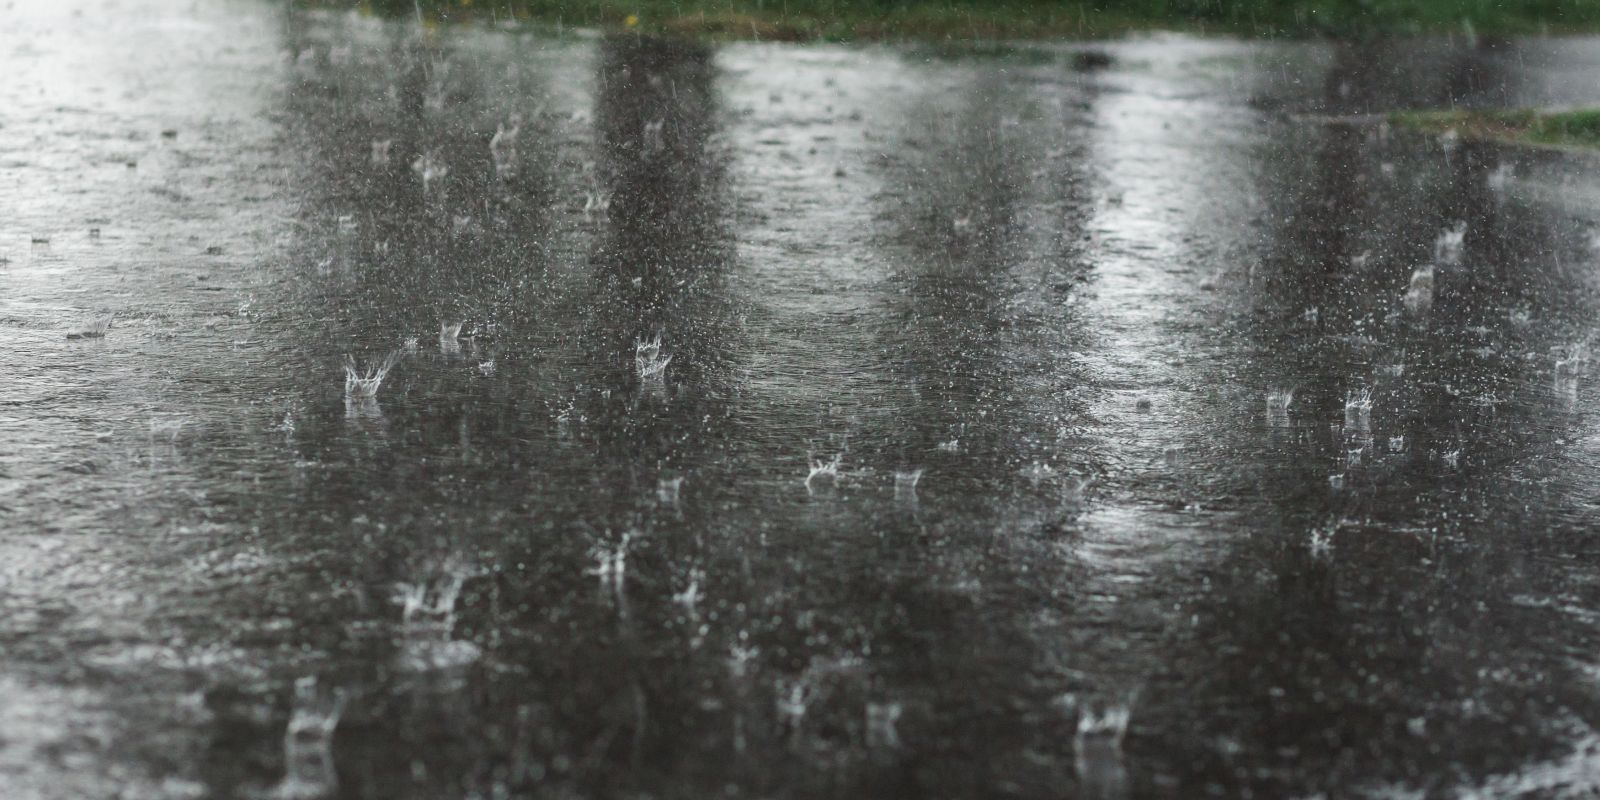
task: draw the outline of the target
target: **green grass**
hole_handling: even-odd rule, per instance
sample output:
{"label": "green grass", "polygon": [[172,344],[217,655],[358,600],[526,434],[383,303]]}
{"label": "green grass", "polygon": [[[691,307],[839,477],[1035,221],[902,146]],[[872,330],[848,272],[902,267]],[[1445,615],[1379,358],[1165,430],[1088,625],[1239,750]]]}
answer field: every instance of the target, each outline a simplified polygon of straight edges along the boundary
{"label": "green grass", "polygon": [[1389,115],[1390,122],[1400,128],[1432,133],[1454,130],[1465,137],[1553,147],[1600,149],[1600,110],[1586,109],[1560,112],[1541,112],[1530,110],[1493,111],[1477,110],[1402,112]]}
{"label": "green grass", "polygon": [[494,0],[298,0],[305,5],[359,7],[379,14],[410,15],[419,12],[432,21],[514,17],[573,26],[628,28],[715,38],[769,38],[791,40],[903,39],[1084,38],[1114,35],[1136,30],[1162,29],[1267,36],[1410,34],[1434,32],[1523,33],[1600,31],[1600,0],[496,0]]}

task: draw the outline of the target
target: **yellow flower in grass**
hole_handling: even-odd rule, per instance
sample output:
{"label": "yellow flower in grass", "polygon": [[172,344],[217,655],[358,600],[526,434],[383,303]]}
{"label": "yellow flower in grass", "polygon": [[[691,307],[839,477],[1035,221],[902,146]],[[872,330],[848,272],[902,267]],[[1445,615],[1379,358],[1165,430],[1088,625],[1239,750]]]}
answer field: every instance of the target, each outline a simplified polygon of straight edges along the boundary
{"label": "yellow flower in grass", "polygon": [[631,14],[624,19],[624,23],[626,27],[633,27],[637,26],[639,19],[637,15]]}

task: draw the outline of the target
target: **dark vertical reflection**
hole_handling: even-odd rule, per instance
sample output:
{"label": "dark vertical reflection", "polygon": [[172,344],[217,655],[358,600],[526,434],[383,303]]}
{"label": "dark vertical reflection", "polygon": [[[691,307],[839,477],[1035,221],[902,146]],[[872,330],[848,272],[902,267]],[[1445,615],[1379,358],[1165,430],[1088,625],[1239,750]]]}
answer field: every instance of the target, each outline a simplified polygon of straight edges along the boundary
{"label": "dark vertical reflection", "polygon": [[[1334,127],[1289,130],[1262,155],[1270,164],[1268,256],[1233,288],[1250,308],[1247,318],[1218,332],[1259,353],[1243,376],[1248,390],[1201,430],[1207,439],[1228,441],[1241,463],[1215,480],[1237,494],[1258,496],[1266,509],[1198,605],[1193,639],[1203,656],[1183,665],[1165,690],[1191,704],[1167,735],[1213,745],[1173,768],[1194,791],[1336,791],[1352,785],[1398,785],[1431,793],[1562,754],[1572,744],[1573,722],[1593,713],[1582,673],[1544,641],[1592,639],[1592,633],[1545,605],[1593,574],[1575,575],[1549,562],[1573,558],[1567,513],[1544,502],[1540,474],[1567,447],[1566,417],[1551,391],[1552,361],[1584,334],[1574,322],[1593,312],[1594,301],[1561,265],[1576,256],[1575,244],[1542,204],[1507,188],[1501,166],[1515,163],[1497,147],[1384,136],[1378,129]],[[1431,312],[1410,312],[1403,301],[1418,269],[1432,269],[1436,286]],[[1441,77],[1445,96],[1484,91],[1481,70]],[[1273,388],[1296,390],[1288,419],[1272,420],[1264,399]],[[1350,64],[1351,77],[1328,82],[1333,107],[1362,71],[1379,67]],[[1440,237],[1464,225],[1459,256]],[[1350,401],[1370,391],[1370,418]],[[1258,422],[1243,428],[1233,422],[1245,414]]]}
{"label": "dark vertical reflection", "polygon": [[1043,626],[1025,608],[1071,617],[1076,601],[1055,549],[1071,532],[1083,496],[1079,481],[1101,469],[1082,448],[1083,400],[1074,392],[1083,375],[1070,356],[1085,349],[1087,338],[1070,304],[1086,268],[1079,247],[1087,207],[1080,128],[1087,104],[1076,86],[1049,85],[1033,92],[998,70],[959,64],[960,83],[915,108],[883,147],[876,169],[883,179],[872,259],[888,264],[887,313],[878,336],[905,395],[891,415],[863,421],[850,455],[892,469],[925,471],[914,497],[899,491],[898,512],[879,521],[894,548],[851,569],[879,586],[875,596],[840,585],[832,612],[844,618],[868,611],[864,619],[875,647],[872,668],[884,695],[908,707],[906,748],[866,776],[860,790],[876,796],[983,793],[1003,783],[1024,796],[1051,795],[1072,788],[1070,720],[1054,702],[1063,689],[1092,692],[1107,687],[1068,679],[1073,646],[1038,631]]}
{"label": "dark vertical reflection", "polygon": [[[1059,314],[1053,303],[1067,300],[1083,274],[1079,246],[1086,205],[1082,143],[1052,128],[1081,125],[1082,108],[1050,93],[1032,99],[1000,75],[982,70],[963,91],[955,111],[944,108],[907,121],[907,138],[883,157],[888,173],[886,231],[879,246],[894,265],[899,296],[891,329],[884,331],[914,392],[903,447],[912,454],[935,453],[938,445],[954,441],[967,456],[957,462],[1009,485],[1009,473],[1055,453],[1060,442],[1018,440],[1018,424],[1038,424],[1032,397],[1017,386],[1028,372],[1069,383],[1056,375],[1073,367],[1060,356],[1081,342],[1047,342],[1042,314]],[[1053,201],[1047,209],[1033,207],[1041,191]]]}
{"label": "dark vertical reflection", "polygon": [[[633,409],[643,418],[667,426],[650,432],[626,431],[606,461],[665,460],[659,466],[676,468],[674,449],[692,435],[679,424],[702,426],[704,419],[692,419],[693,406],[724,399],[729,389],[725,383],[726,349],[733,325],[725,285],[730,255],[730,235],[725,231],[724,166],[712,139],[719,111],[713,91],[715,72],[708,48],[642,37],[613,37],[601,42],[594,112],[599,156],[594,165],[596,196],[610,199],[606,227],[589,254],[594,276],[586,335],[594,337],[593,346],[618,353],[618,388],[636,389]],[[659,338],[670,381],[639,377],[635,345]],[[639,452],[639,434],[654,444]],[[650,413],[657,402],[667,413]]]}
{"label": "dark vertical reflection", "polygon": [[[565,279],[551,257],[576,222],[554,174],[565,121],[547,110],[546,77],[493,51],[494,37],[440,40],[354,18],[290,14],[291,85],[285,97],[289,145],[298,154],[295,191],[304,198],[291,251],[293,280],[273,288],[265,319],[298,346],[281,356],[295,368],[275,402],[286,406],[280,431],[296,462],[286,483],[241,498],[250,533],[227,548],[264,565],[221,590],[212,602],[245,630],[249,646],[269,655],[261,685],[221,686],[210,694],[218,728],[208,778],[219,794],[275,791],[360,797],[448,797],[502,780],[508,763],[533,771],[526,754],[507,755],[545,708],[526,700],[516,665],[506,663],[495,614],[526,611],[502,599],[502,583],[518,584],[529,568],[530,538],[560,530],[550,560],[568,559],[567,590],[591,589],[583,573],[590,545],[570,530],[585,509],[573,501],[548,504],[548,517],[529,518],[526,502],[545,487],[541,470],[563,381],[546,367],[558,352],[584,363],[583,343],[558,323]],[[322,706],[335,691],[350,698],[328,752],[299,759],[283,731],[306,714],[299,702],[263,700],[290,697],[286,687],[307,674],[319,679]],[[344,399],[337,358],[349,352],[365,366],[398,349],[400,360],[373,400]],[[512,169],[498,168],[490,146],[496,127],[511,125],[522,118]],[[332,758],[338,785],[300,771]],[[463,324],[459,341],[439,338],[440,322]]]}
{"label": "dark vertical reflection", "polygon": [[[728,413],[727,352],[736,328],[724,287],[729,260],[721,155],[713,145],[718,111],[710,51],[704,47],[640,37],[615,37],[599,43],[593,112],[598,151],[587,193],[609,199],[609,210],[593,213],[600,229],[589,251],[590,275],[575,322],[585,364],[561,364],[567,375],[579,375],[561,431],[563,454],[542,471],[534,537],[511,545],[507,558],[569,571],[501,583],[496,623],[507,637],[501,655],[522,674],[494,706],[519,709],[536,764],[563,764],[559,779],[585,792],[633,792],[674,779],[700,783],[684,766],[729,745],[727,715],[705,700],[726,673],[724,635],[708,637],[707,610],[672,597],[690,590],[714,595],[728,569],[711,556],[727,546],[711,519],[729,467],[720,460]],[[615,552],[627,536],[627,577],[620,588],[595,575],[598,557]],[[668,366],[660,377],[641,375],[635,345],[659,337]],[[509,783],[517,791],[551,782],[531,767]],[[568,557],[552,559],[552,548],[566,550]]]}

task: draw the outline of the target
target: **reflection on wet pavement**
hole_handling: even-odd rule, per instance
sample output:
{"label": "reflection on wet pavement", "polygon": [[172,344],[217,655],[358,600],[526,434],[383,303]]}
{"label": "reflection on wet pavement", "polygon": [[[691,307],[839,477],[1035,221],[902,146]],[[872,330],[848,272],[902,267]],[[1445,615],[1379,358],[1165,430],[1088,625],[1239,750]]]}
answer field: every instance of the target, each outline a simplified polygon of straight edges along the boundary
{"label": "reflection on wet pavement", "polygon": [[[1167,37],[1105,44],[1108,67],[1067,44],[952,57],[915,48],[693,44],[485,25],[443,29],[246,2],[120,1],[107,5],[23,3],[0,101],[0,364],[0,783],[7,797],[267,797],[1574,796],[1597,790],[1600,573],[1594,564],[1600,443],[1592,408],[1600,184],[1583,158],[1402,135],[1352,115],[1410,106],[1595,103],[1600,40],[1260,44]],[[67,337],[110,315],[102,336]]]}

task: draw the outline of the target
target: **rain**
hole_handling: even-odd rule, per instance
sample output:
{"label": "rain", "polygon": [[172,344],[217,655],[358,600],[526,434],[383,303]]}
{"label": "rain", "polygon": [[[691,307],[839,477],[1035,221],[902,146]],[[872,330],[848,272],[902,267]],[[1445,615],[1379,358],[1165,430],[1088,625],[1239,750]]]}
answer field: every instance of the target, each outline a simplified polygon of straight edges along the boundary
{"label": "rain", "polygon": [[1538,115],[1600,106],[1600,37],[1456,25],[1418,35],[1262,36],[1158,27],[1110,36],[790,37],[755,18],[702,35],[640,21],[550,19],[275,0],[19,0],[0,11],[0,577],[0,799],[683,798],[1593,797],[1600,789],[1600,435],[1594,349],[1600,334],[1600,162]]}

